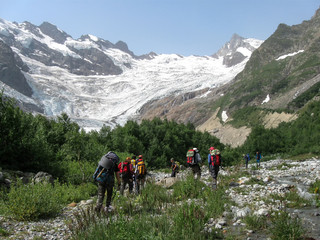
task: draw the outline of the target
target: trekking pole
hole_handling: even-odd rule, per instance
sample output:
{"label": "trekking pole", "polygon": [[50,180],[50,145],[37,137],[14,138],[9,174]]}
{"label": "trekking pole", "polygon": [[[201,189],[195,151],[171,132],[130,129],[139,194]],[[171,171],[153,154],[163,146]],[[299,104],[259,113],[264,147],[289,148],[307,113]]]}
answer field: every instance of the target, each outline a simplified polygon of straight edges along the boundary
{"label": "trekking pole", "polygon": [[103,168],[98,175],[97,178],[99,178],[101,174],[102,174],[105,169]]}

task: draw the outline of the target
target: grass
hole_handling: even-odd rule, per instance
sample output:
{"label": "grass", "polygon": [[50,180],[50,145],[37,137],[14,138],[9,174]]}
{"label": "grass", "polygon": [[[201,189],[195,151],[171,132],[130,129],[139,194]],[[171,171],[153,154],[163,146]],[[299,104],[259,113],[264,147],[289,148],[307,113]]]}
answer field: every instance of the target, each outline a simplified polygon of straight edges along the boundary
{"label": "grass", "polygon": [[0,237],[7,237],[10,235],[10,231],[9,233],[8,231],[4,229],[0,226]]}
{"label": "grass", "polygon": [[225,190],[222,186],[215,191],[213,191],[202,182],[195,179],[190,174],[185,181],[180,181],[172,186],[173,194],[169,194],[166,189],[153,183],[148,183],[139,196],[132,195],[127,198],[120,195],[116,194],[114,200],[114,211],[107,214],[98,215],[91,209],[81,211],[69,225],[74,239],[170,239],[223,239],[222,233],[218,230],[208,231],[203,231],[206,223],[209,218],[215,218],[221,216],[225,209],[225,204],[229,204],[225,194]]}
{"label": "grass", "polygon": [[248,227],[252,230],[256,231],[260,230],[264,230],[267,229],[268,225],[268,217],[266,216],[248,215],[245,218],[244,216],[244,221]]}
{"label": "grass", "polygon": [[87,199],[91,196],[96,194],[96,187],[94,184],[90,183],[77,186],[70,184],[60,184],[57,180],[54,185],[46,183],[24,184],[18,180],[17,184],[12,186],[10,191],[6,194],[3,193],[0,206],[0,213],[10,216],[17,220],[35,220],[53,217],[59,214],[65,205],[71,202],[78,202]]}
{"label": "grass", "polygon": [[289,208],[301,208],[303,207],[310,206],[312,201],[305,199],[298,194],[296,189],[294,188],[290,190],[292,191],[287,192],[283,195],[276,194],[272,194],[269,196],[275,200],[280,200],[283,204],[285,206]]}
{"label": "grass", "polygon": [[285,211],[281,211],[277,213],[276,212],[272,219],[272,226],[270,229],[271,235],[271,239],[276,240],[295,240],[302,239],[302,238],[305,233],[305,231],[302,226],[301,220],[297,217],[292,217]]}
{"label": "grass", "polygon": [[317,180],[310,186],[309,191],[310,193],[314,193],[316,196],[315,195],[316,205],[318,207],[320,207],[320,180]]}

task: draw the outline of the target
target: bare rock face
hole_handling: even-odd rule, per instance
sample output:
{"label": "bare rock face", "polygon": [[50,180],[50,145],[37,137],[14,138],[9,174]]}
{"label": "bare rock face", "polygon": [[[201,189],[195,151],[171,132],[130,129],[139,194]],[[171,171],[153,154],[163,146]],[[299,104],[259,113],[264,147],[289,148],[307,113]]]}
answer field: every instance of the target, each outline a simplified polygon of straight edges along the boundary
{"label": "bare rock face", "polygon": [[30,97],[32,94],[32,90],[28,83],[27,83],[26,79],[17,65],[18,65],[14,54],[10,47],[6,44],[4,42],[0,41],[0,81],[1,81],[19,92],[25,95]]}

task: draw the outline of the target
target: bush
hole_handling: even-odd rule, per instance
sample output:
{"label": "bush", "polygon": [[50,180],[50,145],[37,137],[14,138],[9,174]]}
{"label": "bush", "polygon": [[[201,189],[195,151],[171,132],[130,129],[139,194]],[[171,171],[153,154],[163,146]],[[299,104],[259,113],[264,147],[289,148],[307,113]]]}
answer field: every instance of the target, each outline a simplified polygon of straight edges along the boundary
{"label": "bush", "polygon": [[55,192],[54,188],[51,184],[41,183],[24,185],[19,181],[16,186],[13,186],[8,194],[8,200],[6,204],[8,209],[15,219],[20,220],[36,220],[40,218],[53,216],[58,214],[61,211],[62,207],[59,197]]}
{"label": "bush", "polygon": [[91,183],[86,183],[79,185],[66,184],[61,184],[57,182],[55,184],[54,190],[57,196],[59,196],[59,201],[63,204],[67,204],[71,202],[79,202],[97,194],[97,187],[95,184]]}
{"label": "bush", "polygon": [[206,186],[203,182],[196,179],[195,180],[192,174],[189,174],[186,179],[185,181],[179,181],[173,185],[173,191],[174,189],[173,196],[173,200],[178,200],[176,201],[185,200],[189,198],[197,198],[201,196],[203,188]]}
{"label": "bush", "polygon": [[319,207],[320,207],[320,180],[316,180],[316,182],[311,185],[309,189],[309,192],[312,193],[316,194],[316,206]]}
{"label": "bush", "polygon": [[251,230],[262,230],[267,229],[267,220],[268,220],[266,216],[248,215],[244,218],[244,221]]}
{"label": "bush", "polygon": [[63,161],[61,162],[57,162],[57,165],[61,166],[60,167],[60,171],[63,171],[62,175],[60,179],[70,184],[79,184],[83,183],[92,182],[92,176],[97,166],[97,163],[86,161]]}
{"label": "bush", "polygon": [[65,184],[60,184],[57,180],[54,185],[46,183],[40,183],[23,185],[19,180],[16,185],[11,187],[11,191],[7,194],[7,198],[4,202],[5,208],[3,211],[11,215],[18,220],[36,220],[43,218],[55,216],[61,212],[63,206],[71,202],[78,202],[81,200],[87,199],[97,193],[97,187],[92,183],[85,184],[77,186]]}
{"label": "bush", "polygon": [[272,226],[270,230],[272,239],[277,240],[297,240],[302,238],[305,232],[302,226],[301,221],[298,217],[291,217],[287,212],[283,211],[281,211],[274,216],[272,220],[273,225]]}

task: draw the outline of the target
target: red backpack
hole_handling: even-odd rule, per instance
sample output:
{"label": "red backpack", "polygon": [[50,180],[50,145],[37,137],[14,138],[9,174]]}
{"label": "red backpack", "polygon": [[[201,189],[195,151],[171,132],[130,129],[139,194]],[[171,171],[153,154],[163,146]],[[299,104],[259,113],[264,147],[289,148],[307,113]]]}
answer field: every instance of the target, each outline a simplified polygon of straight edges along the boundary
{"label": "red backpack", "polygon": [[217,149],[212,150],[210,151],[211,159],[211,165],[214,166],[220,166],[221,164],[220,157],[221,159],[220,151]]}
{"label": "red backpack", "polygon": [[127,176],[131,174],[132,169],[130,169],[130,164],[132,163],[127,162],[123,162],[121,168],[120,172],[121,172],[123,176]]}
{"label": "red backpack", "polygon": [[195,150],[191,149],[189,150],[188,150],[186,155],[187,159],[187,164],[194,164],[195,160],[194,162]]}

